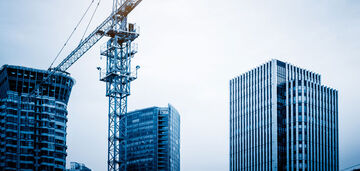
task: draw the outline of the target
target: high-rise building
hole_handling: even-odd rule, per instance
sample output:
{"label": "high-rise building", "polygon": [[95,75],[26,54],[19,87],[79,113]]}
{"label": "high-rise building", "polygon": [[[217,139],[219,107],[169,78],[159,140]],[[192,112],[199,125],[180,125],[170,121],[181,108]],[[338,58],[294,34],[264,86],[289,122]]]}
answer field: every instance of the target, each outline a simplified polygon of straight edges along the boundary
{"label": "high-rise building", "polygon": [[278,60],[272,60],[266,63],[230,80],[230,171],[247,170],[339,170],[338,121],[338,91],[321,84],[321,75],[312,72]]}
{"label": "high-rise building", "polygon": [[74,162],[70,162],[70,169],[67,169],[67,171],[91,171],[91,169],[89,169],[89,168],[84,165],[86,164]]}
{"label": "high-rise building", "polygon": [[65,170],[65,166],[67,153],[66,139],[67,105],[72,87],[75,81],[66,73],[57,73],[48,81],[52,83],[43,83],[38,92],[31,96],[28,95],[49,74],[49,71],[9,65],[4,65],[0,70],[0,170]]}
{"label": "high-rise building", "polygon": [[176,109],[170,105],[167,107],[152,107],[134,111],[127,113],[127,152],[127,170],[155,170],[178,171],[180,170],[180,116]]}

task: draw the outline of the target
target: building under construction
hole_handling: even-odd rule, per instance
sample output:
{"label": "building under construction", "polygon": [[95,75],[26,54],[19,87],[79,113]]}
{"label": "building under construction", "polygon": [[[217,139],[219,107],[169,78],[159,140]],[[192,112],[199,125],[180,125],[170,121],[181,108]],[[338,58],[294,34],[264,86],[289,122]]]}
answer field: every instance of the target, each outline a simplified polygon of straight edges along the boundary
{"label": "building under construction", "polygon": [[66,139],[67,105],[71,90],[74,84],[74,80],[67,74],[58,72],[53,75],[50,80],[52,84],[43,84],[39,90],[38,95],[32,96],[29,95],[38,84],[42,83],[43,79],[50,73],[47,71],[17,66],[5,65],[0,69],[0,170],[65,170],[67,152]]}

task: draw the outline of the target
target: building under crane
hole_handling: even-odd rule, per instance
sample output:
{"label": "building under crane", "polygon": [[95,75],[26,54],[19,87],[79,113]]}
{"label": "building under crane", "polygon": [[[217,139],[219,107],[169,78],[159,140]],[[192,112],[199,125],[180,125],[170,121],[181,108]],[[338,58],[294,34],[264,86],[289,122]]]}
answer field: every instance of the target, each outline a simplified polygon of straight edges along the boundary
{"label": "building under crane", "polygon": [[38,96],[32,96],[30,101],[28,95],[47,75],[49,71],[10,65],[3,65],[0,70],[0,171],[13,171],[17,170],[28,171],[48,170],[53,171],[64,171],[66,162],[66,148],[66,126],[68,113],[67,107],[70,94],[75,81],[67,73],[57,73],[52,76],[51,80],[51,84],[44,84],[39,91],[42,94]]}

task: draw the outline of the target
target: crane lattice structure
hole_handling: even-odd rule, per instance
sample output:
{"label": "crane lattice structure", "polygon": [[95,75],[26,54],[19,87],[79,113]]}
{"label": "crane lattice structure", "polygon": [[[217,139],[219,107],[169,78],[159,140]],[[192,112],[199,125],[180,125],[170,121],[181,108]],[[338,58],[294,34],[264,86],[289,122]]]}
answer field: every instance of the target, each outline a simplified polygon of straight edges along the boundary
{"label": "crane lattice structure", "polygon": [[101,48],[101,55],[106,57],[106,70],[103,75],[100,67],[100,80],[106,82],[106,95],[109,101],[108,126],[108,171],[112,171],[127,170],[126,165],[127,160],[126,145],[127,132],[126,129],[126,117],[124,117],[127,111],[127,98],[130,94],[130,83],[137,78],[137,73],[138,65],[136,68],[136,72],[131,72],[131,59],[137,51],[133,42],[139,35],[137,27],[133,24],[127,24],[127,15],[143,0],[113,0],[113,9],[111,15],[104,20],[99,26],[84,39],[80,43],[73,51],[54,68],[49,68],[50,72],[46,78],[35,88],[31,95],[38,94],[40,86],[44,84],[49,84],[52,76],[57,72],[65,72],[70,67],[79,59],[102,38],[105,36],[110,38],[103,48]]}
{"label": "crane lattice structure", "polygon": [[[105,46],[101,51],[101,55],[106,56],[106,71],[105,76],[100,79],[106,83],[106,95],[109,99],[109,116],[108,147],[108,170],[127,170],[126,164],[127,158],[127,153],[126,149],[127,141],[127,120],[125,116],[127,112],[127,98],[130,94],[130,85],[131,81],[136,80],[137,74],[134,75],[131,71],[131,59],[136,52],[136,48],[132,48],[133,44],[132,42],[139,36],[135,25],[131,24],[127,25],[127,18],[120,15],[118,18],[116,15],[113,19],[115,24],[108,34],[111,38],[105,45]],[[116,10],[118,5],[121,6],[120,0],[113,5]]]}

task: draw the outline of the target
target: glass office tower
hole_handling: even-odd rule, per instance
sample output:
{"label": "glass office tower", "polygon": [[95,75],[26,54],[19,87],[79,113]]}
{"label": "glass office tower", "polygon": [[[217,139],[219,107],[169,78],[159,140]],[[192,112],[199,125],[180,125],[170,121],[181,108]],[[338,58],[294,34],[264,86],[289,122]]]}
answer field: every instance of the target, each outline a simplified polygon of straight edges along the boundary
{"label": "glass office tower", "polygon": [[127,166],[128,170],[149,170],[180,171],[180,116],[176,109],[170,105],[167,107],[152,107],[134,111],[127,113],[127,136],[128,134],[127,143]]}
{"label": "glass office tower", "polygon": [[273,60],[230,80],[230,171],[245,170],[339,170],[338,123],[338,94],[337,90],[321,85],[321,77],[320,75],[278,60]]}
{"label": "glass office tower", "polygon": [[29,92],[32,92],[37,85],[46,77],[49,72],[45,70],[41,70],[17,66],[4,65],[0,70],[0,170],[65,170],[66,156],[66,134],[67,112],[67,105],[74,80],[65,73],[57,73],[50,79],[51,84],[44,83],[39,90],[40,95],[36,96],[29,96]]}

